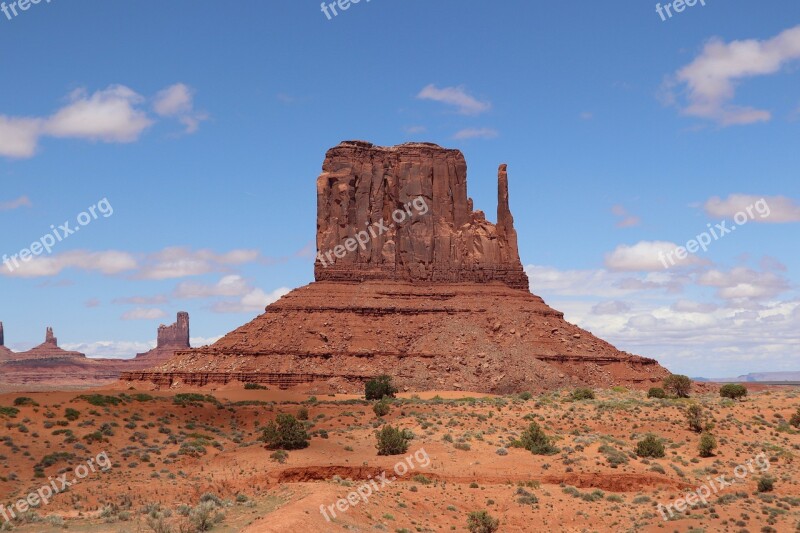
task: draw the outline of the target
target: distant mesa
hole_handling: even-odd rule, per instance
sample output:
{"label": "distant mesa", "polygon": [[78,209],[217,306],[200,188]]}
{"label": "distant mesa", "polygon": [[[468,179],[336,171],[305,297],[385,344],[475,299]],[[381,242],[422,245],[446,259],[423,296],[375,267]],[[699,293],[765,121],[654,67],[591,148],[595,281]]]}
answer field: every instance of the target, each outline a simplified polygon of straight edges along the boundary
{"label": "distant mesa", "polygon": [[157,334],[156,348],[130,359],[92,359],[79,352],[62,350],[58,345],[58,341],[51,326],[46,328],[45,339],[43,343],[25,352],[15,353],[4,346],[4,335],[2,323],[0,321],[0,380],[1,384],[36,384],[42,386],[96,386],[112,383],[118,379],[122,372],[146,369],[163,363],[175,355],[176,351],[190,349],[189,334],[189,316],[187,312],[179,312],[175,323],[168,326],[164,325],[159,326]]}
{"label": "distant mesa", "polygon": [[[317,183],[317,256],[314,267],[316,281],[293,291],[267,307],[266,312],[207,347],[178,351],[174,358],[152,370],[123,373],[123,381],[149,381],[161,386],[221,384],[233,381],[273,384],[282,388],[310,382],[340,393],[363,391],[363,381],[380,374],[391,374],[402,390],[465,390],[490,393],[549,390],[575,385],[648,387],[670,374],[657,361],[617,350],[614,346],[565,321],[562,314],[529,291],[529,282],[519,259],[516,231],[510,209],[507,165],[498,166],[497,223],[488,223],[483,212],[475,210],[467,192],[467,166],[462,152],[427,143],[410,143],[385,148],[362,141],[345,141],[327,152]],[[421,197],[428,209],[391,226],[392,215]],[[351,240],[368,228],[381,227],[356,247]]]}

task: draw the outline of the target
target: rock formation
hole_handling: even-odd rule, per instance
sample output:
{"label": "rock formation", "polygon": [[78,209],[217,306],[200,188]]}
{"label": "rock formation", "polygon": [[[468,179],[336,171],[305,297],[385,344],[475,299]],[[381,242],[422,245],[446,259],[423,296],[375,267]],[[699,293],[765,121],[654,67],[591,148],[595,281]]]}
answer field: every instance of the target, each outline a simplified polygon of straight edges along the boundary
{"label": "rock formation", "polygon": [[[343,143],[328,152],[317,185],[318,213],[315,282],[293,291],[266,308],[266,312],[207,348],[178,351],[175,358],[149,371],[124,373],[123,381],[148,380],[160,386],[197,385],[235,381],[269,383],[284,387],[313,381],[337,391],[362,391],[364,380],[386,372],[405,390],[462,390],[502,393],[580,385],[647,387],[669,374],[654,360],[626,353],[572,324],[528,290],[528,279],[521,265],[509,202],[507,165],[499,166],[497,224],[490,224],[467,196],[465,160],[460,152],[421,142],[386,148],[356,141]],[[397,210],[407,216],[391,218]]]}
{"label": "rock formation", "polygon": [[46,330],[45,342],[27,352],[15,353],[2,346],[3,336],[2,323],[0,323],[0,389],[19,385],[47,387],[85,387],[105,385],[116,381],[123,372],[141,370],[163,363],[175,355],[175,351],[190,348],[189,339],[189,315],[185,312],[178,312],[176,323],[169,326],[159,325],[157,336],[157,347],[132,359],[89,359],[83,353],[66,351],[58,347],[57,339],[49,326]]}
{"label": "rock formation", "polygon": [[4,342],[4,335],[3,324],[4,323],[0,322],[0,362],[7,360],[10,360],[13,354],[9,349],[5,347]]}
{"label": "rock formation", "polygon": [[528,289],[528,281],[519,259],[513,222],[508,206],[508,185],[505,165],[501,166],[499,183],[498,226],[487,222],[482,211],[472,211],[472,199],[467,196],[466,163],[460,150],[447,150],[430,143],[410,143],[390,148],[378,147],[366,142],[353,141],[343,143],[328,151],[321,174],[317,180],[317,247],[319,252],[315,265],[315,278],[319,281],[360,281],[371,280],[453,282],[478,282],[501,281],[514,288]]}
{"label": "rock formation", "polygon": [[54,335],[52,327],[46,327],[45,341],[41,344],[27,351],[14,354],[13,360],[59,359],[64,358],[85,358],[85,355],[79,352],[62,350],[58,345],[57,339]]}

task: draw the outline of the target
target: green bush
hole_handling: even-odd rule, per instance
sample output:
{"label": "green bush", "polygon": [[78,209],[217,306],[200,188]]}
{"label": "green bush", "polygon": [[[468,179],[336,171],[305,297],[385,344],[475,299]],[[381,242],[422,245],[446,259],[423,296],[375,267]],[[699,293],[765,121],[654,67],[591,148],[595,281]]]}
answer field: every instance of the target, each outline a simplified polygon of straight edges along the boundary
{"label": "green bush", "polygon": [[690,430],[698,433],[703,431],[705,415],[701,406],[697,404],[693,404],[688,407],[685,413]]}
{"label": "green bush", "polygon": [[80,412],[72,408],[66,408],[65,411],[65,418],[70,421],[74,421],[78,419],[80,415]]}
{"label": "green bush", "polygon": [[278,449],[289,450],[302,449],[308,447],[310,438],[305,429],[304,425],[293,416],[289,414],[278,414],[275,420],[271,420],[263,430],[263,435],[262,439],[267,443],[267,447],[271,449]]}
{"label": "green bush", "polygon": [[584,400],[595,399],[595,395],[593,390],[586,388],[578,388],[573,391],[571,395],[572,400],[579,401]]}
{"label": "green bush", "polygon": [[717,448],[717,444],[716,440],[712,434],[708,432],[704,432],[701,436],[699,447],[699,453],[700,457],[706,458],[711,457],[714,455],[713,451]]}
{"label": "green bush", "polygon": [[746,387],[740,384],[726,384],[720,388],[720,396],[724,398],[728,398],[736,400],[747,396],[748,392]]}
{"label": "green bush", "polygon": [[115,406],[123,403],[121,399],[116,397],[98,394],[92,394],[88,395],[81,395],[76,398],[81,399],[86,401],[92,405],[97,406],[103,407],[108,406]]}
{"label": "green bush", "polygon": [[468,530],[472,533],[493,533],[499,529],[499,520],[490,516],[486,510],[471,512],[468,517],[467,524]]}
{"label": "green bush", "polygon": [[259,384],[253,383],[247,383],[243,386],[245,390],[268,390],[267,387]]}
{"label": "green bush", "polygon": [[526,449],[535,455],[552,455],[560,451],[552,443],[551,439],[547,436],[540,426],[536,422],[532,422],[528,428],[523,433],[521,437],[522,447]]}
{"label": "green bush", "polygon": [[17,416],[16,415],[19,413],[19,409],[12,407],[10,407],[0,406],[0,415],[7,416],[12,418]]}
{"label": "green bush", "polygon": [[368,381],[365,386],[365,396],[366,400],[380,400],[386,397],[393,398],[398,390],[393,386],[391,377],[387,375],[381,375],[372,380]]}
{"label": "green bush", "polygon": [[666,391],[662,388],[654,387],[649,389],[647,396],[649,398],[654,398],[663,399],[667,397]]}
{"label": "green bush", "polygon": [[405,431],[386,425],[380,431],[376,433],[378,454],[379,456],[390,455],[398,455],[406,452],[409,445],[409,438]]}
{"label": "green bush", "polygon": [[390,405],[390,401],[386,398],[385,398],[375,403],[373,407],[373,411],[377,417],[383,417],[389,413],[391,409]]}
{"label": "green bush", "polygon": [[790,425],[791,425],[797,428],[800,428],[800,408],[798,408],[797,413],[793,414],[789,421]]}
{"label": "green bush", "polygon": [[663,387],[666,391],[679,398],[688,398],[692,387],[692,382],[690,378],[684,375],[679,375],[673,374],[666,378],[663,383]]}
{"label": "green bush", "polygon": [[637,444],[636,452],[639,457],[657,458],[661,458],[665,457],[665,448],[663,442],[652,434],[647,436]]}
{"label": "green bush", "polygon": [[308,420],[309,418],[309,412],[307,408],[303,407],[298,410],[297,419],[300,420]]}
{"label": "green bush", "polygon": [[17,397],[14,401],[14,405],[17,406],[38,406],[39,404],[35,402],[32,398],[28,397]]}
{"label": "green bush", "polygon": [[766,476],[758,479],[757,491],[761,493],[768,492],[772,492],[774,488],[774,484],[775,480],[770,477]]}

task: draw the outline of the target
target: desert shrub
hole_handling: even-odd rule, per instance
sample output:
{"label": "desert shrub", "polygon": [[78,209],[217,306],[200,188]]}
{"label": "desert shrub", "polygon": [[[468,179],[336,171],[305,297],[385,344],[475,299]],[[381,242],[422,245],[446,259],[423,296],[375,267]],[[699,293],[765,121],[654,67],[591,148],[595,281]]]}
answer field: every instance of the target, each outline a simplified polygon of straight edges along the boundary
{"label": "desert shrub", "polygon": [[247,383],[243,386],[245,390],[267,390],[267,387],[259,384],[253,383]]}
{"label": "desert shrub", "polygon": [[173,398],[173,403],[178,405],[201,404],[206,402],[216,404],[220,403],[213,395],[205,395],[197,393],[178,393]]}
{"label": "desert shrub", "polygon": [[92,405],[97,406],[103,407],[108,406],[115,406],[123,403],[121,399],[116,397],[98,394],[92,394],[88,395],[81,395],[76,398],[81,399],[86,401]]}
{"label": "desert shrub", "polygon": [[766,476],[759,479],[757,487],[758,492],[762,493],[767,492],[772,492],[774,488],[774,479],[770,477]]}
{"label": "desert shrub", "polygon": [[71,408],[66,408],[65,411],[65,418],[70,421],[74,421],[78,419],[80,415],[80,412],[75,409]]}
{"label": "desert shrub", "polygon": [[684,375],[679,375],[673,374],[666,378],[663,383],[663,387],[666,391],[679,398],[688,398],[692,387],[692,382],[690,378]]}
{"label": "desert shrub", "polygon": [[288,454],[286,451],[282,450],[277,450],[270,454],[270,458],[275,461],[281,464],[285,463],[286,459],[288,458]]}
{"label": "desert shrub", "polygon": [[798,408],[797,413],[793,414],[789,421],[790,425],[791,425],[797,428],[800,428],[800,408]]}
{"label": "desert shrub", "polygon": [[472,533],[493,533],[499,529],[499,520],[490,516],[486,510],[471,512],[468,517],[467,524],[468,530]]}
{"label": "desert shrub", "polygon": [[685,413],[690,430],[698,433],[703,431],[703,424],[705,415],[701,406],[697,404],[693,404],[688,407]]}
{"label": "desert shrub", "polygon": [[308,447],[310,438],[307,433],[303,424],[290,414],[278,414],[275,420],[270,420],[263,430],[263,435],[262,439],[267,443],[267,447],[271,449],[280,449],[289,450],[302,449]]}
{"label": "desert shrub", "polygon": [[390,404],[389,399],[385,398],[375,403],[373,410],[376,416],[381,417],[387,415],[390,411]]}
{"label": "desert shrub", "polygon": [[132,397],[135,401],[142,402],[154,401],[154,398],[152,395],[144,393],[137,393],[132,396]]}
{"label": "desert shrub", "polygon": [[525,391],[527,392],[523,392],[518,395],[519,399],[526,401],[530,400],[532,397],[532,393]]}
{"label": "desert shrub", "polygon": [[522,447],[528,450],[535,455],[551,455],[557,453],[558,449],[552,443],[551,439],[547,436],[538,423],[532,422],[528,428],[523,433],[521,437]]}
{"label": "desert shrub", "polygon": [[701,436],[699,447],[699,453],[700,457],[706,458],[714,456],[713,452],[717,447],[717,443],[715,438],[712,434],[708,432],[704,432]]}
{"label": "desert shrub", "polygon": [[0,406],[0,415],[7,416],[12,418],[17,416],[16,415],[19,413],[19,409],[12,407],[10,407]]}
{"label": "desert shrub", "polygon": [[409,439],[406,433],[398,428],[386,425],[380,431],[376,433],[378,454],[379,456],[388,455],[398,455],[406,452],[409,445]]}
{"label": "desert shrub", "polygon": [[655,436],[651,434],[646,436],[645,438],[637,443],[636,453],[639,457],[660,458],[665,457],[665,448],[663,442]]}
{"label": "desert shrub", "polygon": [[720,389],[720,396],[724,398],[728,398],[736,400],[747,396],[748,392],[746,387],[740,384],[725,384]]}
{"label": "desert shrub", "polygon": [[649,398],[654,398],[663,399],[667,397],[666,391],[662,388],[654,387],[649,389],[647,396]]}
{"label": "desert shrub", "polygon": [[381,375],[367,382],[365,386],[365,396],[366,400],[380,400],[386,397],[393,398],[398,390],[393,386],[391,377],[387,375]]}
{"label": "desert shrub", "polygon": [[206,501],[199,504],[191,511],[190,516],[192,524],[197,530],[202,532],[212,530],[217,523],[224,521],[224,514],[217,511],[217,505],[212,501]]}
{"label": "desert shrub", "polygon": [[38,406],[39,404],[35,402],[32,398],[28,397],[17,397],[14,401],[14,405],[17,406]]}
{"label": "desert shrub", "polygon": [[297,419],[300,420],[308,420],[309,418],[309,412],[307,408],[303,407],[298,410]]}
{"label": "desert shrub", "polygon": [[572,392],[571,396],[572,400],[578,401],[591,399],[595,399],[595,395],[593,390],[586,388],[577,388]]}

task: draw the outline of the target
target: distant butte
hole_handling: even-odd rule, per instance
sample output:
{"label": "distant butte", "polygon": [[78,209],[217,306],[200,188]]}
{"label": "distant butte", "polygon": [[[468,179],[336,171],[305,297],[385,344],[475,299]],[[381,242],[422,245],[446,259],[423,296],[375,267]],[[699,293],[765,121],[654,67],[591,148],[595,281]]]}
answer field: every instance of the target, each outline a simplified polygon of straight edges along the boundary
{"label": "distant butte", "polygon": [[[316,282],[295,290],[266,308],[266,312],[208,347],[178,351],[175,358],[151,370],[123,373],[123,381],[153,381],[157,386],[198,385],[236,381],[271,384],[283,387],[309,382],[341,393],[363,391],[363,381],[381,373],[390,374],[403,390],[466,390],[490,393],[540,391],[574,385],[647,387],[670,374],[654,360],[627,353],[564,320],[562,313],[547,306],[541,298],[532,294],[518,254],[517,236],[509,205],[507,166],[499,166],[497,224],[489,223],[467,195],[467,168],[462,152],[423,142],[383,148],[364,141],[346,141],[328,151],[317,181],[317,257],[314,269]],[[387,225],[392,213],[422,197],[429,208],[353,247],[353,239],[366,228]],[[329,251],[339,251],[332,261]]]}

